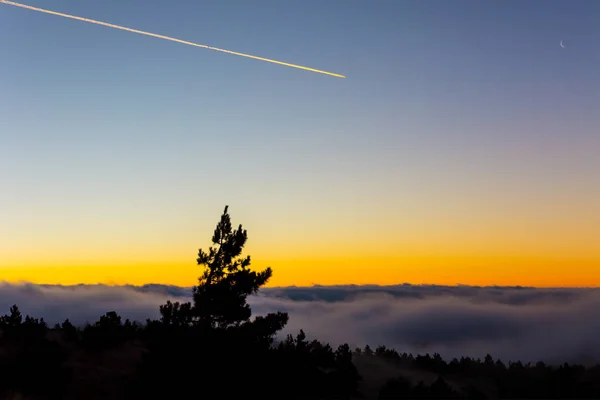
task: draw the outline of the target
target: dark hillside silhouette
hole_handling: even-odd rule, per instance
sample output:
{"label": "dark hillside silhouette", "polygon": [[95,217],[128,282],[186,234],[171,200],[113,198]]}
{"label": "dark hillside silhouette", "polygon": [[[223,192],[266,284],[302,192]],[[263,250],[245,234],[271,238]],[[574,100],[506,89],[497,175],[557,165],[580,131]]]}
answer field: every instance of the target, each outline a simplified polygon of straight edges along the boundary
{"label": "dark hillside silhouette", "polygon": [[114,311],[108,311],[95,322],[81,327],[74,326],[68,319],[50,329],[42,319],[22,315],[17,306],[12,306],[7,315],[0,317],[0,398],[43,399],[251,398],[270,399],[401,399],[592,398],[600,398],[600,366],[590,368],[565,364],[553,367],[540,363],[533,365],[516,361],[505,364],[489,355],[482,359],[463,358],[445,361],[440,354],[411,355],[381,346],[351,350],[347,343],[334,347],[314,339],[308,339],[304,331],[275,340],[288,321],[288,314],[280,312],[254,317],[246,297],[257,292],[273,276],[270,267],[258,272],[250,270],[251,258],[242,254],[248,235],[241,225],[234,229],[226,206],[212,237],[213,246],[206,251],[199,249],[197,261],[202,271],[191,302],[180,303],[168,301],[159,308],[161,318],[140,323],[123,319]]}

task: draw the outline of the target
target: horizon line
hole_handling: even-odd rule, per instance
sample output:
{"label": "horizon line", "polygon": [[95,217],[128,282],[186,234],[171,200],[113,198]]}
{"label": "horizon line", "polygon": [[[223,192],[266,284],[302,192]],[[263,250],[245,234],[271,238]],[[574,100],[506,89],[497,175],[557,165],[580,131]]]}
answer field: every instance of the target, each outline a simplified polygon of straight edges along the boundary
{"label": "horizon line", "polygon": [[[452,285],[446,284],[424,283],[412,283],[405,282],[393,284],[378,284],[374,283],[356,284],[349,283],[343,284],[328,284],[330,285],[319,284],[307,285],[267,286],[261,289],[313,288],[372,287],[387,288],[403,286],[422,287],[446,287],[457,288],[461,287],[478,288],[498,288],[533,289],[600,289],[600,286],[539,286],[507,285],[499,285],[495,284],[485,285],[465,284],[457,283]],[[196,285],[187,286],[183,286],[172,284],[152,282],[138,285],[134,284],[115,284],[96,282],[98,283],[83,283],[71,284],[49,283],[37,283],[24,280],[14,281],[0,280],[0,285],[24,285],[47,286],[65,287],[86,286],[128,287],[141,288],[148,286],[155,286],[174,287],[184,289],[192,289]]]}

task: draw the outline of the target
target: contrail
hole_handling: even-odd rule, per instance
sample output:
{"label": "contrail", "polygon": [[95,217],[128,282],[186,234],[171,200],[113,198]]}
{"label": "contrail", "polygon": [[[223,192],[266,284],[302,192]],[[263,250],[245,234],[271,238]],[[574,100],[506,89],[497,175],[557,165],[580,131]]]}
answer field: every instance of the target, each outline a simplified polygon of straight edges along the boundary
{"label": "contrail", "polygon": [[228,50],[191,42],[171,37],[134,29],[99,21],[58,12],[35,7],[19,3],[6,0],[0,0],[1,3],[30,10],[77,20],[126,31],[167,40],[188,45],[240,56],[268,62],[281,65],[309,71],[341,78],[345,78],[346,76],[321,70],[298,65],[275,60],[252,55]]}

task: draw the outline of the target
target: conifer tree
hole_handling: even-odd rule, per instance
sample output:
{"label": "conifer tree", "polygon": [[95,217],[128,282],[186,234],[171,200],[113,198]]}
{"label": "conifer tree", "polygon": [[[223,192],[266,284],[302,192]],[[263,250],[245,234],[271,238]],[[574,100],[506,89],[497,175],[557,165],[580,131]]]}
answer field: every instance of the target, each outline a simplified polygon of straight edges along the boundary
{"label": "conifer tree", "polygon": [[288,319],[287,314],[283,313],[270,314],[264,317],[260,317],[253,321],[249,321],[252,315],[250,307],[247,303],[247,296],[255,293],[272,277],[272,271],[270,267],[258,272],[249,269],[251,262],[250,256],[242,256],[242,252],[247,240],[247,232],[240,223],[237,229],[233,229],[226,205],[222,216],[215,229],[212,239],[213,246],[206,252],[199,248],[197,261],[198,265],[203,266],[204,270],[193,292],[193,306],[196,323],[203,327],[220,328],[245,327],[249,332],[253,330],[253,335],[270,336],[284,327]]}

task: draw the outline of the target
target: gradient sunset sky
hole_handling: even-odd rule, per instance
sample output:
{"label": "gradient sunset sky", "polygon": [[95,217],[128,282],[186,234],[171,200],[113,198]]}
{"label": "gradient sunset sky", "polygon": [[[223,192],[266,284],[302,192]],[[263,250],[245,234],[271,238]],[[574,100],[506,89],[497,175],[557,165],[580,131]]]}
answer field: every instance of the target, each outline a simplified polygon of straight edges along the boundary
{"label": "gradient sunset sky", "polygon": [[195,263],[198,247],[206,249],[225,203],[229,205],[234,224],[242,223],[249,233],[248,250],[255,268],[274,267],[271,285],[432,283],[447,284],[561,286],[600,286],[600,1],[316,0],[205,1],[89,0],[24,0],[26,4],[347,75],[340,79],[115,30],[0,4],[0,280],[26,280],[41,283],[166,283],[192,286],[200,272]]}

